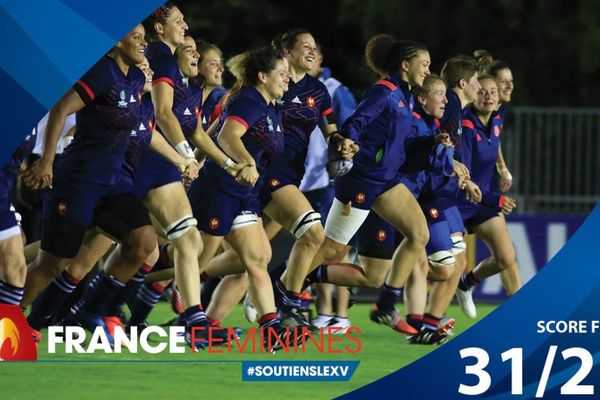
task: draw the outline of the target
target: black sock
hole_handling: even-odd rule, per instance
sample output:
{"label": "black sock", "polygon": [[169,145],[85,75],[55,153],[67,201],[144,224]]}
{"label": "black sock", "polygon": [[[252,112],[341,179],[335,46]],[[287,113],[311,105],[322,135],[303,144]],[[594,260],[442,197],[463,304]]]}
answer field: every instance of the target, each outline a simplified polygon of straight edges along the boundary
{"label": "black sock", "polygon": [[95,287],[86,293],[83,299],[85,311],[102,316],[108,316],[107,311],[108,307],[119,293],[121,289],[125,287],[125,283],[119,281],[111,276],[104,273],[99,273],[99,279]]}
{"label": "black sock", "polygon": [[379,310],[391,310],[395,308],[396,300],[402,296],[403,288],[397,288],[387,285],[389,284],[384,284],[380,291],[379,298],[377,304]]}
{"label": "black sock", "polygon": [[41,330],[47,323],[59,310],[64,303],[78,286],[80,280],[73,277],[65,270],[60,275],[55,278],[50,284],[38,297],[32,306],[31,311],[27,319],[30,326],[36,330]]}
{"label": "black sock", "polygon": [[125,303],[129,301],[137,292],[152,269],[152,266],[144,263],[135,274],[122,289],[121,288],[107,307],[107,316],[118,316],[122,313],[122,309]]}
{"label": "black sock", "polygon": [[420,314],[407,314],[406,317],[406,322],[410,325],[417,330],[420,330],[423,325],[423,322],[424,316]]}
{"label": "black sock", "polygon": [[479,279],[478,279],[474,276],[473,271],[470,272],[462,276],[459,282],[458,287],[459,289],[464,291],[468,290],[480,282]]}
{"label": "black sock", "polygon": [[129,326],[136,326],[144,323],[151,311],[159,300],[165,288],[157,284],[143,284],[138,290],[135,297],[132,301],[130,306],[131,316],[129,322]]}
{"label": "black sock", "polygon": [[307,275],[304,284],[307,287],[315,283],[328,283],[328,274],[327,270],[328,266],[324,264],[321,264]]}
{"label": "black sock", "polygon": [[427,329],[436,330],[438,329],[441,318],[438,318],[428,313],[426,313],[423,318],[423,327]]}

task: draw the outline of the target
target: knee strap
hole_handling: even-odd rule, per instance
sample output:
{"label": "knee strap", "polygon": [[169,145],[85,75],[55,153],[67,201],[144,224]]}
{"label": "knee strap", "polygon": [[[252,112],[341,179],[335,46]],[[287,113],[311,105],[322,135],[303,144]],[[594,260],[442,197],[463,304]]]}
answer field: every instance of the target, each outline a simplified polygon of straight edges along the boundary
{"label": "knee strap", "polygon": [[451,237],[453,244],[452,253],[455,255],[462,253],[462,252],[466,251],[467,245],[463,238],[464,237],[460,237],[456,236],[457,237]]}
{"label": "knee strap", "polygon": [[455,257],[451,251],[442,250],[444,251],[439,251],[432,254],[428,256],[429,263],[434,267],[447,267],[452,266],[455,262]]}
{"label": "knee strap", "polygon": [[197,225],[197,220],[193,216],[189,215],[184,217],[183,217],[170,224],[164,229],[167,239],[172,240],[181,237],[191,229]]}
{"label": "knee strap", "polygon": [[290,231],[297,239],[301,238],[309,229],[312,226],[321,223],[321,216],[317,211],[311,210],[300,215],[294,222],[291,226]]}

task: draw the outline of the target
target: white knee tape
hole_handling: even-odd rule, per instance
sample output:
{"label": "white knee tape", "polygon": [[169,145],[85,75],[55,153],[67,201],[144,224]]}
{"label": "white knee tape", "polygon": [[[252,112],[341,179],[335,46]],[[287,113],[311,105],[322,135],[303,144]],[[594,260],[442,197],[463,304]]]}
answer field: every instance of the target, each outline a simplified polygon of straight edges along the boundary
{"label": "white knee tape", "polygon": [[450,251],[442,250],[444,251],[439,251],[432,254],[428,256],[429,263],[434,267],[447,267],[452,266],[455,262],[454,254]]}
{"label": "white knee tape", "polygon": [[244,211],[240,214],[233,220],[231,229],[232,231],[238,229],[254,224],[258,223],[258,216],[254,212],[248,211]]}
{"label": "white knee tape", "polygon": [[455,256],[465,251],[467,247],[466,243],[462,237],[457,236],[451,238],[453,243],[453,247],[452,252]]}
{"label": "white knee tape", "polygon": [[297,239],[301,238],[309,229],[312,226],[321,223],[321,216],[317,211],[311,210],[300,215],[294,222],[291,226],[290,231]]}
{"label": "white knee tape", "polygon": [[193,216],[190,215],[183,217],[174,222],[170,224],[164,229],[167,239],[172,240],[178,238],[182,236],[197,225],[197,220]]}

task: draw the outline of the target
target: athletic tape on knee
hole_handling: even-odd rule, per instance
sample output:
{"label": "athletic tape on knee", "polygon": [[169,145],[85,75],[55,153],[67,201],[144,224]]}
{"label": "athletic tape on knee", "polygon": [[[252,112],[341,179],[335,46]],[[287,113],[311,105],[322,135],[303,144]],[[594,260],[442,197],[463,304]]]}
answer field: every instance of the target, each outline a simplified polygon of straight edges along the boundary
{"label": "athletic tape on knee", "polygon": [[321,223],[321,216],[317,211],[311,210],[304,213],[298,218],[294,222],[290,228],[290,232],[298,239],[302,237],[309,229],[313,225]]}
{"label": "athletic tape on knee", "polygon": [[183,217],[167,226],[165,229],[165,233],[168,239],[171,240],[181,237],[191,229],[197,225],[197,220],[193,216],[190,215]]}
{"label": "athletic tape on knee", "polygon": [[455,259],[452,251],[442,250],[444,251],[439,251],[432,254],[428,256],[429,263],[435,267],[447,267],[451,266],[455,263]]}
{"label": "athletic tape on knee", "polygon": [[456,236],[458,237],[453,237],[451,238],[453,243],[452,253],[455,255],[459,254],[465,251],[467,247],[467,245],[463,238]]}

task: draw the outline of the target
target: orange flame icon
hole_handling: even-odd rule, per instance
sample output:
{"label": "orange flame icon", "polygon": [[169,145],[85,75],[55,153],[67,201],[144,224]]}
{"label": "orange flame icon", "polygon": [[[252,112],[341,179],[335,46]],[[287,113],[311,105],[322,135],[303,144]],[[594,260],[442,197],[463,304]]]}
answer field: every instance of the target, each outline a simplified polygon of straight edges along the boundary
{"label": "orange flame icon", "polygon": [[[0,355],[4,353],[5,346],[10,346],[9,348],[7,347],[6,350],[11,349],[13,357],[17,353],[20,343],[20,338],[18,328],[12,320],[8,318],[2,318],[0,321]],[[10,345],[8,344],[10,341]],[[2,360],[1,356],[0,360]]]}

